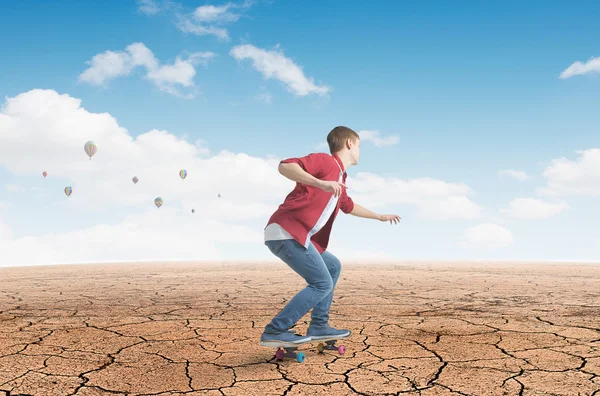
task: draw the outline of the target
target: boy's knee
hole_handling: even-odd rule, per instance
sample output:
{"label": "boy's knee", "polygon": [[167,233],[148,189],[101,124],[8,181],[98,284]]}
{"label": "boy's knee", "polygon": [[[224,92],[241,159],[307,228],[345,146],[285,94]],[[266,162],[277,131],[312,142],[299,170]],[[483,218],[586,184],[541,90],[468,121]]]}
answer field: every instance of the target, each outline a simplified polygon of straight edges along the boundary
{"label": "boy's knee", "polygon": [[335,258],[336,259],[332,261],[332,266],[334,270],[334,274],[339,275],[341,271],[341,263],[339,259]]}
{"label": "boy's knee", "polygon": [[314,287],[326,295],[330,293],[333,289],[333,281],[330,275],[328,277],[314,284]]}
{"label": "boy's knee", "polygon": [[327,264],[328,270],[330,274],[333,279],[337,279],[339,276],[341,272],[341,264],[340,260],[337,257],[333,256],[329,258],[328,259]]}

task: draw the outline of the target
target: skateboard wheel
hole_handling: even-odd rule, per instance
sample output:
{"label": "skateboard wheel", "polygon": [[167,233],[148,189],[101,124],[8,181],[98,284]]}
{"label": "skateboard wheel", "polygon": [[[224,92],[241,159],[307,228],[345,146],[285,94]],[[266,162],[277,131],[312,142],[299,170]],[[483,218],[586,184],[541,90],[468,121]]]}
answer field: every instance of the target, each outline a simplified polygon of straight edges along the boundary
{"label": "skateboard wheel", "polygon": [[317,349],[319,353],[322,353],[324,349],[324,345],[321,343],[320,342],[317,346]]}
{"label": "skateboard wheel", "polygon": [[284,356],[285,353],[284,350],[280,349],[279,348],[276,352],[275,356],[277,360],[282,360]]}
{"label": "skateboard wheel", "polygon": [[302,362],[304,361],[305,357],[303,352],[299,352],[296,357],[297,361],[301,363]]}
{"label": "skateboard wheel", "polygon": [[338,352],[341,354],[344,354],[345,352],[345,347],[344,345],[340,345],[338,348]]}

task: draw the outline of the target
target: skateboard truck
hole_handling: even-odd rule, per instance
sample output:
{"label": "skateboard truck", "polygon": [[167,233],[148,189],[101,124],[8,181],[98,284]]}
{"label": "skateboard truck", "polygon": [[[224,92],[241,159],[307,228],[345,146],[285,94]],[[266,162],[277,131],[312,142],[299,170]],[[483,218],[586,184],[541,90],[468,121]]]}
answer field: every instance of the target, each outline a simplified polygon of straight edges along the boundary
{"label": "skateboard truck", "polygon": [[305,357],[303,352],[300,352],[296,353],[297,347],[281,347],[276,350],[275,356],[277,360],[283,360],[284,357],[288,357],[295,358],[299,363],[303,362]]}
{"label": "skateboard truck", "polygon": [[320,343],[317,345],[317,349],[319,353],[323,353],[324,350],[337,350],[340,354],[344,354],[345,352],[345,346],[341,344],[338,348],[335,344],[336,340],[328,340],[330,341],[326,341],[326,344]]}

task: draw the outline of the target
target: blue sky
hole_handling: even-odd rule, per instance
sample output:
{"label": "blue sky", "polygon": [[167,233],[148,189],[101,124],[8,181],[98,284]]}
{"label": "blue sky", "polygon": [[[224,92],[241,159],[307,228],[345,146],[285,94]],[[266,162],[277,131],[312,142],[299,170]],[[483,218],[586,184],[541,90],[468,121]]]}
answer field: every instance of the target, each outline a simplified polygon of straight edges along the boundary
{"label": "blue sky", "polygon": [[[600,244],[598,197],[600,190],[600,165],[597,100],[600,86],[596,19],[600,5],[590,2],[474,2],[318,2],[251,1],[215,2],[112,1],[101,3],[66,1],[51,3],[25,0],[3,7],[0,17],[0,84],[4,117],[0,117],[0,241],[0,265],[147,259],[272,259],[261,238],[265,222],[293,185],[275,171],[279,159],[322,150],[326,134],[336,125],[347,125],[363,135],[361,163],[348,171],[350,194],[359,204],[381,213],[397,213],[404,219],[399,227],[343,215],[335,223],[331,251],[341,257],[372,259],[482,259],[599,260]],[[89,139],[98,141],[99,153],[89,162],[82,146]],[[158,170],[134,186],[130,177],[152,166]],[[34,245],[41,254],[21,255],[24,246]],[[155,195],[166,199],[159,211],[152,204]],[[108,248],[115,240],[129,239],[129,245]],[[190,176],[178,181],[177,171],[185,166]],[[74,193],[68,199],[61,190],[73,184]],[[102,55],[112,51],[112,62]],[[48,167],[49,178],[39,176]]]}

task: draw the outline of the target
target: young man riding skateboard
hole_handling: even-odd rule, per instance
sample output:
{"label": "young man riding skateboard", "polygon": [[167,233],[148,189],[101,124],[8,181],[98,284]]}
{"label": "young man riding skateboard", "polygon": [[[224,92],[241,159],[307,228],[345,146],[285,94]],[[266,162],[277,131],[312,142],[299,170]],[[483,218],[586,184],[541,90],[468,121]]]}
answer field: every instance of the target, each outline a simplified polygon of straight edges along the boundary
{"label": "young man riding skateboard", "polygon": [[[315,340],[338,338],[345,338],[351,334],[350,330],[332,328],[328,322],[333,292],[341,271],[340,261],[332,254],[326,250],[332,226],[339,210],[359,217],[375,219],[392,224],[400,221],[400,217],[392,214],[377,214],[353,202],[346,192],[346,171],[349,167],[358,163],[360,152],[360,137],[355,131],[343,126],[338,126],[328,133],[327,140],[331,154],[321,153],[313,153],[303,157],[286,159],[280,162],[278,170],[282,175],[297,183],[293,190],[270,218],[264,231],[264,241],[270,251],[306,280],[308,285],[291,299],[285,307],[272,320],[265,328],[260,344],[265,346],[296,345]],[[288,329],[307,313],[312,308],[311,320],[306,336],[297,335]]]}

